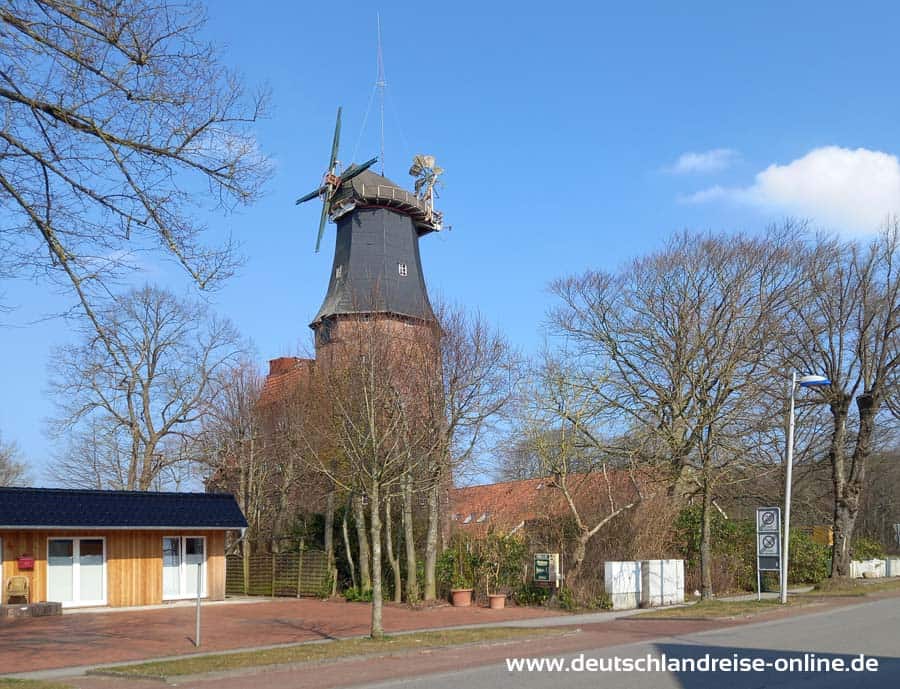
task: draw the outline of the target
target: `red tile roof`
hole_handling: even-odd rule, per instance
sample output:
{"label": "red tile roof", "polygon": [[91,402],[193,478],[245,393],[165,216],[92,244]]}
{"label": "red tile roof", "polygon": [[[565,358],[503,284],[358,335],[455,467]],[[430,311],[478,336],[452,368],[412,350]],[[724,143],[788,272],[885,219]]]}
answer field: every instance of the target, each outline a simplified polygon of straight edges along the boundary
{"label": "red tile roof", "polygon": [[[450,514],[452,527],[476,535],[484,534],[490,529],[505,533],[518,530],[525,522],[547,516],[568,516],[570,512],[562,492],[554,485],[552,477],[532,479],[458,488],[450,490]],[[600,471],[588,474],[575,474],[568,477],[567,483],[576,505],[585,517],[609,511],[607,478]],[[627,502],[637,496],[627,471],[609,471],[608,475],[615,501],[619,504]]]}

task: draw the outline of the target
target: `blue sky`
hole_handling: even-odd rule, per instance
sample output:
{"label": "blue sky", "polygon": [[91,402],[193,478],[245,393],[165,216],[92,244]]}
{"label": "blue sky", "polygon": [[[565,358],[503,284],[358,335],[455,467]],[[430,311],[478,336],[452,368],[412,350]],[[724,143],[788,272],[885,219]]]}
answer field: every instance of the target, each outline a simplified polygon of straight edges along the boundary
{"label": "blue sky", "polygon": [[[336,107],[345,108],[341,160],[363,160],[379,152],[378,113],[374,103],[364,130],[362,124],[375,76],[375,16],[380,10],[388,87],[386,106],[386,175],[402,185],[413,153],[432,153],[446,170],[439,206],[452,229],[422,240],[422,257],[430,291],[481,310],[527,353],[541,346],[549,280],[589,268],[615,268],[681,229],[758,231],[788,215],[810,217],[817,225],[860,236],[887,212],[900,211],[900,119],[896,73],[900,49],[894,35],[900,12],[892,3],[765,2],[755,3],[458,2],[448,3],[313,3],[216,0],[209,4],[208,37],[223,46],[223,60],[241,71],[249,84],[269,84],[273,108],[256,132],[261,149],[274,160],[276,173],[260,203],[219,220],[218,229],[234,232],[248,260],[242,272],[211,303],[255,342],[260,362],[297,351],[309,342],[308,324],[324,297],[335,231],[330,225],[320,255],[313,252],[319,210],[313,203],[297,208],[292,200],[316,186],[326,164]],[[66,325],[58,320],[26,325],[43,314],[61,310],[70,302],[39,285],[10,281],[0,287],[18,310],[0,317],[0,431],[20,444],[38,482],[53,448],[45,436],[44,420],[53,410],[45,387],[51,346],[67,341]],[[184,283],[170,269],[156,267],[145,276],[182,290]]]}

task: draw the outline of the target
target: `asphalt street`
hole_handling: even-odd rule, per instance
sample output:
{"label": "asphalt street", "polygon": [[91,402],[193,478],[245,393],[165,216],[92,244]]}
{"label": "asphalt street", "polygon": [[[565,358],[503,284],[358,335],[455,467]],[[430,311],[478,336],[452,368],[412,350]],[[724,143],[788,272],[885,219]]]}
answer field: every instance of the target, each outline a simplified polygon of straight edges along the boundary
{"label": "asphalt street", "polygon": [[[564,671],[509,671],[506,662],[447,673],[362,685],[370,689],[383,689],[415,687],[419,689],[506,689],[571,688],[686,689],[759,689],[765,687],[816,689],[850,689],[858,687],[900,687],[900,598],[892,598],[823,612],[753,625],[666,638],[654,642],[603,648],[562,656]],[[760,659],[773,665],[759,671],[663,671],[645,672],[575,671],[593,660],[599,667],[617,657],[621,659],[644,659],[648,654],[658,658],[664,654],[669,660],[691,658],[701,666],[707,657],[721,660]],[[848,666],[860,663],[860,653],[869,659],[869,667],[877,660],[878,671],[822,671],[822,663],[840,660]],[[774,665],[806,662],[806,670],[777,671]]]}

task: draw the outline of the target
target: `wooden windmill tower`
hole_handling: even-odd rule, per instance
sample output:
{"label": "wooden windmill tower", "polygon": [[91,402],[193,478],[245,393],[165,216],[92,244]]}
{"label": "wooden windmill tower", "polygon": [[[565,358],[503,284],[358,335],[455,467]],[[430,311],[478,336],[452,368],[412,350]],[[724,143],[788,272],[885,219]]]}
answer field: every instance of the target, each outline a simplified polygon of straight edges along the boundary
{"label": "wooden windmill tower", "polygon": [[338,108],[330,161],[322,183],[318,188],[297,200],[298,204],[317,198],[323,202],[316,246],[318,252],[328,218],[335,222],[337,229],[332,267],[325,299],[310,325],[315,333],[317,360],[323,364],[339,355],[341,347],[359,337],[361,324],[374,320],[390,323],[400,339],[417,341],[433,348],[436,356],[439,330],[428,296],[420,258],[419,239],[442,228],[442,214],[434,208],[435,188],[442,171],[431,156],[416,155],[409,173],[416,178],[415,191],[409,191],[369,169],[378,159],[374,158],[360,165],[352,164],[340,172],[337,158],[340,140],[341,112]]}

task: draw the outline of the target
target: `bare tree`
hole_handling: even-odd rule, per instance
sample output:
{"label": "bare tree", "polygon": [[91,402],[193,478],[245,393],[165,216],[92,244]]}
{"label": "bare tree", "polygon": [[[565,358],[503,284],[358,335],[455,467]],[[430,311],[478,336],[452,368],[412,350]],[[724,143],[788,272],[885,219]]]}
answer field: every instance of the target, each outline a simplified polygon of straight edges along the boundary
{"label": "bare tree", "polygon": [[257,540],[265,524],[272,523],[267,496],[273,468],[266,460],[264,436],[258,407],[262,384],[256,365],[244,360],[223,376],[221,392],[212,402],[201,423],[202,432],[199,437],[199,454],[204,458],[208,474],[206,481],[207,489],[224,490],[233,494],[248,522],[248,527],[240,544],[245,587],[250,579],[250,544]]}
{"label": "bare tree", "polygon": [[796,370],[821,373],[831,381],[830,386],[818,391],[819,399],[827,404],[831,417],[831,434],[828,451],[833,497],[834,542],[832,577],[850,576],[850,550],[865,482],[869,457],[876,448],[879,429],[883,432],[893,417],[891,407],[900,395],[900,223],[894,222],[867,245],[820,237],[804,253],[803,289],[795,293],[791,309],[787,361]]}
{"label": "bare tree", "polygon": [[[157,287],[147,286],[129,291],[96,311],[96,322],[82,321],[81,342],[59,348],[52,357],[51,388],[56,396],[59,414],[53,425],[56,433],[70,437],[85,434],[93,439],[100,433],[109,447],[104,462],[85,464],[83,455],[77,453],[62,458],[57,468],[73,478],[84,477],[92,483],[98,479],[104,487],[138,490],[150,490],[168,469],[188,460],[188,449],[201,432],[201,421],[223,389],[227,374],[239,363],[247,346],[229,321],[212,316],[205,305],[181,299]],[[95,322],[102,329],[102,338],[95,333]]]}
{"label": "bare tree", "polygon": [[18,446],[15,442],[11,441],[8,442],[3,440],[2,434],[0,434],[0,486],[8,486],[25,485],[28,480],[27,467],[19,461],[20,453]]}
{"label": "bare tree", "polygon": [[[536,462],[538,475],[546,478],[546,485],[559,491],[574,524],[575,532],[572,558],[568,568],[567,586],[577,586],[588,545],[593,538],[618,517],[634,509],[644,498],[644,493],[649,487],[636,470],[638,463],[633,451],[623,452],[623,445],[607,443],[599,434],[597,426],[598,414],[597,400],[591,391],[580,385],[577,375],[567,369],[565,364],[548,356],[539,369],[531,374],[531,389],[520,407],[520,428],[515,432],[523,449]],[[591,498],[586,505],[585,493]]]}
{"label": "bare tree", "polygon": [[424,576],[424,600],[433,600],[436,596],[435,568],[437,559],[441,521],[445,517],[447,504],[445,494],[454,479],[485,446],[486,441],[512,399],[522,372],[519,357],[504,336],[479,313],[471,313],[460,307],[441,303],[436,311],[442,332],[440,347],[440,376],[425,378],[443,381],[441,385],[421,390],[431,417],[430,426],[442,430],[434,439],[436,443],[429,451],[430,464],[426,486],[428,518],[425,547]]}
{"label": "bare tree", "polygon": [[[46,278],[72,291],[102,340],[106,332],[92,303],[109,289],[110,280],[131,265],[130,255],[151,250],[176,259],[200,288],[210,288],[232,273],[236,258],[232,245],[206,246],[202,241],[205,213],[252,202],[269,172],[268,162],[259,152],[249,126],[263,112],[264,95],[248,95],[236,75],[220,63],[217,49],[204,39],[205,12],[199,2],[164,0],[10,0],[0,7],[0,238],[9,271]],[[115,342],[108,342],[111,357],[116,350]]]}
{"label": "bare tree", "polygon": [[710,565],[710,518],[717,489],[732,476],[729,468],[752,459],[743,439],[748,427],[772,418],[763,407],[770,365],[779,340],[790,293],[796,282],[797,269],[779,234],[764,238],[699,236],[686,233],[673,238],[663,250],[635,261],[617,273],[592,272],[558,281],[552,287],[562,304],[551,313],[551,325],[563,343],[558,358],[567,358],[576,385],[594,397],[593,423],[606,425],[608,432],[636,431],[655,440],[657,456],[663,456],[683,486],[693,485],[703,507],[701,542],[701,590],[705,599],[713,595]]}
{"label": "bare tree", "polygon": [[[407,342],[398,341],[395,324],[386,319],[362,319],[354,325],[355,340],[344,342],[340,358],[319,371],[318,380],[328,395],[321,395],[329,423],[306,428],[306,451],[300,454],[315,470],[327,476],[338,487],[354,497],[357,527],[368,525],[368,543],[370,548],[372,604],[371,635],[376,638],[383,636],[382,611],[382,547],[384,522],[383,511],[390,510],[390,496],[399,491],[408,476],[418,476],[424,473],[436,432],[429,424],[419,400],[408,395],[426,375],[416,364],[424,359],[413,354],[422,344],[414,339]],[[393,542],[388,539],[390,564],[400,566],[393,552]],[[366,554],[361,552],[359,566],[363,564]],[[358,514],[366,507],[366,516]]]}

